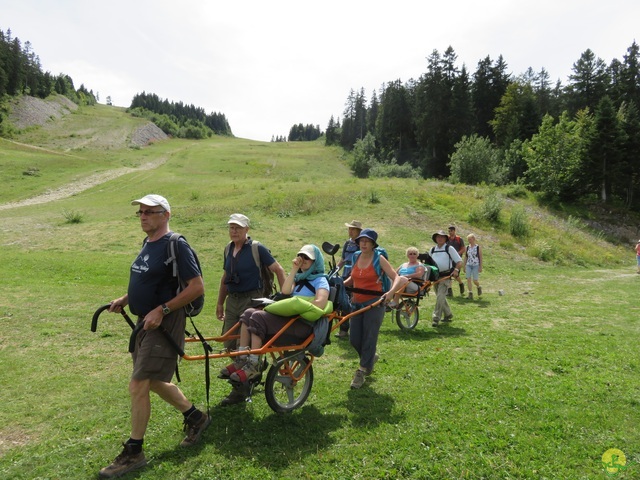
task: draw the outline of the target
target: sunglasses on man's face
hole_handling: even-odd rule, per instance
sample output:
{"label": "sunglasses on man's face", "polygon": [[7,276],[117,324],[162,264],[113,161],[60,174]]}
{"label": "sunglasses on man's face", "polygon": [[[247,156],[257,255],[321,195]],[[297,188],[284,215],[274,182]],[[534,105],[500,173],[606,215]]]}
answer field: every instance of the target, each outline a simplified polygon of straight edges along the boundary
{"label": "sunglasses on man's face", "polygon": [[146,216],[150,216],[153,214],[161,214],[165,213],[165,210],[154,211],[152,210],[139,210],[135,212],[135,213],[137,217]]}

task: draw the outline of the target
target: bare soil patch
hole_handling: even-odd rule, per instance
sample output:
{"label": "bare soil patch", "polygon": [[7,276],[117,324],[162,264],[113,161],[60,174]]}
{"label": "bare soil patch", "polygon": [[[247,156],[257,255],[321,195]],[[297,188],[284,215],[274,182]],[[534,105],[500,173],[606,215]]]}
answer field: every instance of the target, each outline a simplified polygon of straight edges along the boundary
{"label": "bare soil patch", "polygon": [[124,167],[94,174],[77,181],[46,192],[42,194],[21,201],[8,203],[0,205],[0,210],[4,210],[26,206],[45,203],[69,197],[88,189],[119,177],[123,175],[137,171],[154,169],[166,162],[167,157],[162,157],[154,161],[146,163],[138,167]]}

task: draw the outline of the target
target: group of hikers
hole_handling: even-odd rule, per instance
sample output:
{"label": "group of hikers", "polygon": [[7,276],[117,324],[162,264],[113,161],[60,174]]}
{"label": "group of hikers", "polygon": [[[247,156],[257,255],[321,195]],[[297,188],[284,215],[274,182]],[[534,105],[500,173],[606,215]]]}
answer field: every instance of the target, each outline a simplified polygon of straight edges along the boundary
{"label": "group of hikers", "polygon": [[[121,452],[111,464],[101,469],[99,475],[103,478],[115,478],[146,465],[143,443],[151,412],[150,391],[155,393],[183,414],[186,435],[180,444],[185,447],[195,445],[212,421],[209,412],[200,411],[171,381],[176,367],[177,352],[164,336],[168,333],[177,345],[183,347],[187,313],[185,307],[204,295],[204,283],[198,259],[184,237],[178,238],[176,251],[172,258],[168,247],[172,233],[169,227],[171,208],[166,198],[155,193],[130,202],[136,206],[141,227],[146,236],[142,248],[131,266],[127,293],[111,302],[109,312],[120,312],[127,306],[142,326],[132,353],[133,369],[129,384],[131,403],[131,433]],[[257,306],[255,300],[264,294],[265,271],[277,280],[281,296],[292,298],[323,314],[330,313],[330,286],[326,273],[323,253],[316,245],[306,244],[299,247],[286,270],[272,255],[267,247],[249,237],[250,221],[244,214],[234,213],[228,219],[229,239],[224,254],[224,270],[220,281],[215,315],[222,323],[223,335],[240,322],[239,340],[236,334],[224,342],[224,349],[233,353],[233,362],[221,369],[220,377],[229,380],[233,389],[219,404],[225,406],[246,402],[249,384],[262,374],[262,358],[252,352],[259,350],[266,340],[281,330],[291,317],[271,307],[279,305]],[[396,269],[390,264],[385,251],[378,243],[378,233],[355,220],[346,224],[349,236],[343,247],[338,265],[342,270],[343,283],[350,292],[353,316],[341,325],[338,337],[347,338],[358,354],[359,364],[349,385],[353,389],[361,388],[378,361],[377,340],[386,310],[396,308],[403,292],[418,291],[415,281],[423,278],[426,267],[418,260],[419,252],[414,246],[407,249],[407,261]],[[458,273],[466,270],[469,298],[473,298],[472,284],[476,284],[478,297],[483,293],[478,276],[482,269],[482,255],[473,233],[467,237],[469,244],[466,248],[452,224],[448,234],[441,230],[432,235],[435,245],[429,252],[443,280],[435,283],[436,302],[432,318],[432,326],[452,321],[453,315],[447,300],[453,279],[459,283],[460,293],[464,295],[464,284]],[[313,324],[302,320],[293,322],[286,332],[288,337],[307,338],[313,331]],[[171,272],[172,260],[179,271],[179,283]]]}

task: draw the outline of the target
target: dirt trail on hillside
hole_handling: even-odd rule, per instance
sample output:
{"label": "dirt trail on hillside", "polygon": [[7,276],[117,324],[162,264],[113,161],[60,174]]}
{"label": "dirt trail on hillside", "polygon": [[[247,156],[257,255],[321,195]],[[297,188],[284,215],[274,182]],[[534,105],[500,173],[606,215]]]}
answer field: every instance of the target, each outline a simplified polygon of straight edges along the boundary
{"label": "dirt trail on hillside", "polygon": [[135,168],[125,167],[98,173],[84,178],[75,182],[70,183],[36,196],[24,200],[4,204],[0,204],[0,210],[4,210],[26,206],[46,203],[66,198],[98,185],[114,179],[126,174],[138,171],[149,170],[156,168],[163,164],[167,161],[167,157],[163,157],[152,162],[149,162]]}

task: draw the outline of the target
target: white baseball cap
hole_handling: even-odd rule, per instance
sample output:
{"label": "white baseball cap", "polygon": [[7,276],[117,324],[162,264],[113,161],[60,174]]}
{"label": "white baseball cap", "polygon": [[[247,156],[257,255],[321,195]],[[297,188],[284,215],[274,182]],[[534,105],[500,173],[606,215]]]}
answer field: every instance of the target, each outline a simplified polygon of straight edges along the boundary
{"label": "white baseball cap", "polygon": [[142,198],[132,201],[130,205],[139,205],[141,204],[151,206],[161,206],[165,210],[171,212],[169,202],[163,196],[155,194],[148,194]]}
{"label": "white baseball cap", "polygon": [[248,217],[242,214],[237,213],[233,213],[235,214],[230,215],[230,220],[229,218],[228,224],[236,224],[244,228],[249,227],[250,221]]}
{"label": "white baseball cap", "polygon": [[298,254],[303,254],[305,255],[312,260],[316,260],[315,249],[313,245],[305,245],[299,250]]}

